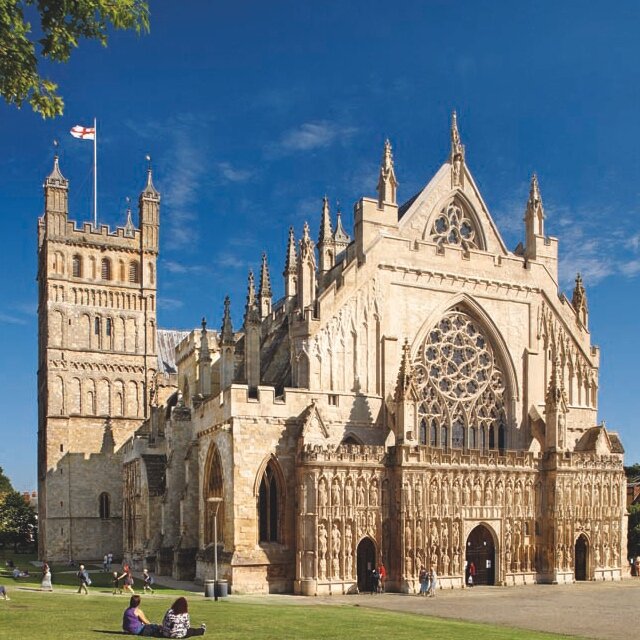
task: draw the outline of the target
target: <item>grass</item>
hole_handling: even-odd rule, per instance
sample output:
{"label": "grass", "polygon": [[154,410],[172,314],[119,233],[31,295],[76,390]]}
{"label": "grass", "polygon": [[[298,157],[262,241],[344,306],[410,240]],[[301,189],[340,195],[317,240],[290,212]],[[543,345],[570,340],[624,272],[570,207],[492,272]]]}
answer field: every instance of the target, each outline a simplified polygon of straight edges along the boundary
{"label": "grass", "polygon": [[[208,630],[205,637],[229,640],[321,639],[332,640],[368,640],[378,637],[406,640],[427,637],[431,640],[458,640],[482,637],[498,640],[550,640],[568,637],[518,629],[448,620],[413,614],[388,612],[356,606],[309,604],[279,604],[273,600],[266,604],[244,603],[241,596],[217,601],[155,585],[159,588],[153,596],[143,595],[142,607],[151,622],[160,622],[178,592],[188,597],[192,622],[197,627],[202,621],[207,623]],[[7,586],[11,600],[6,602],[0,600],[0,639],[33,638],[39,640],[94,639],[123,637],[121,630],[122,613],[128,604],[129,595],[111,595],[110,575],[100,572],[101,567],[89,566],[93,583],[88,596],[76,594],[77,584],[75,569],[62,565],[53,567],[54,593],[39,592],[40,571],[28,563],[36,557],[3,553],[0,557],[0,583]],[[9,556],[20,569],[35,569],[31,577],[16,581],[7,575],[4,565]]]}

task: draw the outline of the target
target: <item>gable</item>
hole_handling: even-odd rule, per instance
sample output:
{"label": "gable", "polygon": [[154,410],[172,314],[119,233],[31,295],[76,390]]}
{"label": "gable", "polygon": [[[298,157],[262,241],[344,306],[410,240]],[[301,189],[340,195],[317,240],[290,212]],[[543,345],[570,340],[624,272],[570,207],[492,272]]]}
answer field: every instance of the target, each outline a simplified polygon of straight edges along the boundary
{"label": "gable", "polygon": [[399,208],[399,222],[398,226],[401,236],[415,240],[433,243],[440,247],[451,246],[458,247],[465,251],[477,250],[504,255],[509,253],[473,179],[466,165],[462,166],[463,179],[454,184],[453,175],[453,168],[450,162],[445,162],[424,189]]}

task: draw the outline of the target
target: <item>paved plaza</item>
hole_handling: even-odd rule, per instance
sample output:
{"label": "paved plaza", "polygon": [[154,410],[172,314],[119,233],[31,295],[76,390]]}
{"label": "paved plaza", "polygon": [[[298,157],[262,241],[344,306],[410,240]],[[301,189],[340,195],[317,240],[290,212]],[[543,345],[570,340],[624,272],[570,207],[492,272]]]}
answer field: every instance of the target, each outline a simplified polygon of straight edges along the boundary
{"label": "paved plaza", "polygon": [[640,596],[640,580],[628,579],[621,582],[587,582],[570,585],[534,585],[523,587],[476,587],[471,589],[440,591],[434,599],[402,594],[371,595],[367,594],[310,598],[290,596],[240,596],[235,601],[276,602],[283,605],[284,600],[301,604],[340,604],[367,607],[499,625],[606,640],[627,640],[634,637],[633,629],[637,627]]}

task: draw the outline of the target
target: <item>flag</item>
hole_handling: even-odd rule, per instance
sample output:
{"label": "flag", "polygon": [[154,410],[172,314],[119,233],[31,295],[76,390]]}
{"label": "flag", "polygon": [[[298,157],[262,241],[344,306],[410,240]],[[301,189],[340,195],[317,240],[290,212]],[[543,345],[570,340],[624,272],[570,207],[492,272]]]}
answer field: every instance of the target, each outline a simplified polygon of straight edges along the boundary
{"label": "flag", "polygon": [[79,125],[75,125],[70,131],[70,132],[73,137],[85,140],[95,140],[95,127],[84,127]]}

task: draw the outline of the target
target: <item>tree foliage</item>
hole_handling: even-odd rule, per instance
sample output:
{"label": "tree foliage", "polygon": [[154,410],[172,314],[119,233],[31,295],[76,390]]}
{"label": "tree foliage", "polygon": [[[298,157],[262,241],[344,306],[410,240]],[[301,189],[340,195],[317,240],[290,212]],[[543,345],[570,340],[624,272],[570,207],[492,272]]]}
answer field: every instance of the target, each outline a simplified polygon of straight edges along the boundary
{"label": "tree foliage", "polygon": [[629,506],[628,535],[628,558],[640,556],[640,504],[638,504]]}
{"label": "tree foliage", "polygon": [[[57,85],[51,79],[40,76],[39,63],[45,60],[65,63],[82,38],[97,40],[103,45],[107,46],[109,26],[118,29],[133,29],[136,33],[149,32],[149,11],[147,2],[143,0],[0,0],[0,93],[7,103],[20,107],[26,102],[31,105],[32,109],[44,117],[54,117],[63,113],[64,105],[63,99],[57,92]],[[39,38],[34,40],[31,24],[25,15],[32,13],[40,19]]]}
{"label": "tree foliage", "polygon": [[35,533],[37,529],[37,519],[35,511],[30,505],[26,503],[22,495],[15,491],[11,491],[0,498],[0,541],[4,544],[13,544],[16,551],[18,544],[32,542]]}
{"label": "tree foliage", "polygon": [[14,490],[9,478],[5,474],[1,466],[0,469],[0,498],[4,494],[10,492],[14,491]]}

